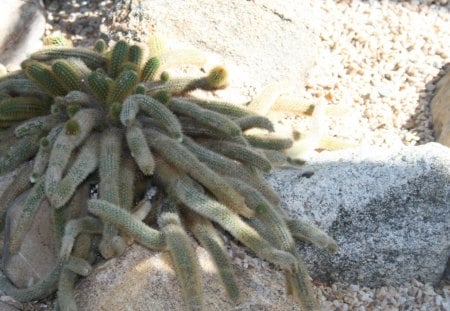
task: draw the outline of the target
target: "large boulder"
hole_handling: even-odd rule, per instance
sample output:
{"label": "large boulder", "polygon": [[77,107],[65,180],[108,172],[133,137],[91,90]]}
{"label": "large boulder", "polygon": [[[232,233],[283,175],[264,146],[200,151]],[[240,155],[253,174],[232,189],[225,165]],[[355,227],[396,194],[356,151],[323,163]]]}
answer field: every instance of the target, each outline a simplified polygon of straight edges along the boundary
{"label": "large boulder", "polygon": [[[445,146],[432,143],[418,147],[404,147],[397,150],[391,150],[371,148],[322,153],[314,160],[300,169],[282,169],[274,171],[269,177],[270,182],[282,196],[283,206],[293,218],[309,220],[323,229],[336,239],[340,247],[340,255],[331,255],[322,250],[298,243],[299,250],[307,263],[311,276],[315,279],[325,279],[363,285],[399,284],[412,279],[418,279],[424,282],[436,282],[442,276],[450,250],[450,208],[449,204],[450,186],[450,156]],[[81,310],[91,310],[122,309],[125,305],[131,309],[175,310],[181,308],[182,304],[175,276],[168,254],[149,251],[135,244],[122,256],[105,263],[80,282],[77,288],[77,298]],[[205,292],[206,308],[213,310],[296,310],[294,302],[286,298],[282,274],[259,259],[254,258],[232,246],[230,250],[242,292],[241,305],[233,306],[227,302],[217,274],[209,258],[203,249],[196,248],[202,267],[202,275]]]}
{"label": "large boulder", "polygon": [[[258,1],[220,0],[212,2],[205,0],[172,1],[164,0],[142,0],[140,4],[131,7],[131,12],[128,16],[132,19],[143,19],[152,21],[157,32],[167,39],[169,46],[180,42],[225,59],[227,66],[232,72],[232,81],[227,93],[238,96],[244,94],[248,99],[258,93],[264,85],[270,83],[291,81],[300,89],[304,84],[305,79],[314,65],[317,58],[319,38],[314,32],[318,11],[314,9],[312,4],[301,1],[288,2],[282,1]],[[230,91],[234,89],[240,89],[234,93]],[[218,60],[219,64],[224,61]]]}
{"label": "large boulder", "polygon": [[446,146],[450,147],[450,70],[441,78],[437,85],[437,89],[434,97],[431,103],[431,109],[433,120],[433,125],[436,137],[436,141]]}
{"label": "large boulder", "polygon": [[306,219],[317,225],[334,238],[340,247],[340,255],[334,256],[310,246],[300,246],[300,252],[305,256],[311,277],[368,286],[397,285],[412,279],[417,279],[423,282],[437,283],[442,277],[450,251],[450,154],[447,147],[434,143],[415,147],[403,147],[397,150],[391,150],[372,148],[323,153],[300,170],[280,170],[271,175],[269,179],[271,183],[283,199],[283,207],[292,217]]}

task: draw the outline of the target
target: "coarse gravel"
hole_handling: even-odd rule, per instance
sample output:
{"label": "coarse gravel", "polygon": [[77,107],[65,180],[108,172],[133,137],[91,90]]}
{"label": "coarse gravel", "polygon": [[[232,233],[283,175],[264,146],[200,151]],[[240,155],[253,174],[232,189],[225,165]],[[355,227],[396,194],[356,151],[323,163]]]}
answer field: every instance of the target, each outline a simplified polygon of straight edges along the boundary
{"label": "coarse gravel", "polygon": [[[316,103],[320,101],[343,108],[345,116],[330,116],[327,130],[329,135],[344,139],[356,145],[368,145],[390,147],[400,144],[416,145],[434,141],[430,109],[429,105],[438,79],[445,71],[450,59],[450,5],[448,0],[434,1],[353,1],[311,0],[307,3],[319,13],[311,29],[320,38],[316,62],[307,79],[301,94],[304,102]],[[100,1],[72,0],[68,1],[48,1],[48,20],[46,34],[62,33],[73,41],[75,45],[91,45],[99,37],[116,40],[120,38],[135,40],[156,29],[151,20],[145,20],[134,7],[138,1],[132,0],[115,1],[110,0]],[[378,288],[368,288],[347,284],[315,284],[323,310],[429,310],[450,311],[450,286],[448,280],[443,280],[438,286],[412,281],[400,287],[385,286]],[[304,120],[297,116],[285,115],[285,122],[302,130]],[[246,253],[243,258],[233,256],[236,264],[245,264],[250,258]],[[273,1],[253,1],[257,5],[273,5]],[[233,253],[244,252],[232,245]],[[42,305],[33,305],[40,310],[48,308]],[[112,14],[113,5],[116,11]]]}

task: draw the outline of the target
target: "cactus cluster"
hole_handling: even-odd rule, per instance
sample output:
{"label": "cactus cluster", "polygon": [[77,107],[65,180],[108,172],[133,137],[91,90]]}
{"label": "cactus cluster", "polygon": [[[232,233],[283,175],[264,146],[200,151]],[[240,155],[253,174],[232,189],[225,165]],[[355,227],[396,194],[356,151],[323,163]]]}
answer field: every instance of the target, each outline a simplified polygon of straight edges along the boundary
{"label": "cactus cluster", "polygon": [[[262,174],[287,157],[281,152],[292,145],[291,139],[274,136],[272,123],[266,118],[229,103],[199,99],[191,96],[190,91],[200,89],[211,91],[227,86],[228,74],[223,66],[214,67],[204,78],[171,78],[166,68],[181,64],[204,65],[205,57],[193,50],[165,51],[155,38],[147,46],[119,41],[111,49],[100,39],[93,48],[51,47],[36,52],[23,62],[21,70],[0,78],[0,114],[1,140],[0,175],[17,169],[15,182],[10,184],[0,199],[1,228],[8,237],[3,249],[10,254],[17,253],[39,207],[45,199],[51,206],[54,238],[59,248],[58,263],[51,272],[37,283],[26,289],[15,288],[4,275],[0,275],[0,290],[20,301],[39,299],[57,290],[57,305],[60,310],[76,310],[73,287],[79,276],[86,276],[91,271],[95,253],[100,253],[105,259],[121,255],[128,244],[134,241],[150,249],[169,252],[178,280],[186,310],[201,310],[203,302],[199,266],[188,232],[207,250],[216,265],[230,300],[237,303],[239,291],[233,269],[218,231],[223,229],[256,254],[284,271],[286,278],[287,293],[298,300],[303,310],[319,310],[318,305],[303,262],[296,250],[294,237],[311,242],[332,252],[338,251],[335,242],[322,231],[306,223],[291,219],[279,208],[280,198],[263,179]],[[30,190],[23,209],[14,227],[4,226],[5,213],[13,201],[26,190]],[[259,135],[247,133],[252,128],[263,129],[266,133]],[[98,196],[93,198],[91,185],[98,185]],[[149,188],[158,190],[155,196],[149,196]]]}

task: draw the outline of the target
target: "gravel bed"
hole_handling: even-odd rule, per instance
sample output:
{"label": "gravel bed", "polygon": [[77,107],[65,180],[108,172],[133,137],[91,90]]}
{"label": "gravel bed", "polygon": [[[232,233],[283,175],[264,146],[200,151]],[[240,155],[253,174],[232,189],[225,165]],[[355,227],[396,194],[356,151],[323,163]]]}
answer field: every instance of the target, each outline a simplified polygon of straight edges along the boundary
{"label": "gravel bed", "polygon": [[320,2],[321,18],[316,25],[322,44],[320,62],[314,69],[309,81],[305,95],[312,100],[316,97],[324,97],[331,104],[338,104],[352,111],[347,117],[332,118],[330,125],[330,134],[340,137],[348,138],[358,144],[374,145],[389,147],[399,144],[415,145],[434,141],[429,104],[435,88],[435,83],[444,72],[444,65],[449,62],[450,44],[450,7],[447,0],[439,2],[447,4],[440,6],[431,3],[440,1],[411,1],[406,2],[384,1],[342,1],[338,3],[331,1]]}
{"label": "gravel bed", "polygon": [[[354,1],[350,0],[336,1],[311,1],[321,16],[312,27],[321,39],[319,60],[309,77],[303,94],[305,101],[315,102],[321,101],[344,108],[347,112],[344,117],[329,117],[328,134],[345,139],[355,144],[360,144],[390,147],[400,144],[415,145],[434,141],[429,104],[434,92],[436,82],[445,70],[445,66],[450,60],[450,5],[447,0],[435,1]],[[123,38],[131,40],[139,38],[153,29],[153,22],[143,19],[136,10],[130,24],[129,10],[136,1],[129,0],[115,1],[117,13],[111,14],[114,0],[97,1],[48,1],[49,14],[46,35],[62,33],[76,44],[91,45],[98,37],[118,39]],[[346,284],[323,284],[314,282],[324,310],[429,310],[450,311],[450,283],[445,279],[436,287],[413,280],[403,286],[391,287],[369,288]],[[253,259],[246,254],[244,260],[235,257],[236,264],[246,264]],[[297,118],[286,116],[296,126],[302,126]],[[41,303],[37,309],[43,310],[47,308]]]}

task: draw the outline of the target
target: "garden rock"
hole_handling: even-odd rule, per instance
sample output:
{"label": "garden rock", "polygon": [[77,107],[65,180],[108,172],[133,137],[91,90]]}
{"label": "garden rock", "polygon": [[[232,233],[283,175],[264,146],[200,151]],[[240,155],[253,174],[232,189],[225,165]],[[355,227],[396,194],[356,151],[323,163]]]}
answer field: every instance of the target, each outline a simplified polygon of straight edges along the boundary
{"label": "garden rock", "polygon": [[38,49],[42,44],[41,39],[45,30],[45,15],[42,4],[40,0],[2,0],[0,4],[0,63],[6,66],[11,71],[20,68],[20,63],[32,52]]}
{"label": "garden rock", "polygon": [[[183,306],[176,276],[168,253],[150,251],[138,245],[132,245],[121,257],[113,259],[96,268],[90,276],[81,280],[77,287],[76,293],[77,303],[80,311],[123,310],[125,305],[129,310],[183,310]],[[235,306],[227,300],[226,295],[217,272],[205,250],[197,246],[196,250],[200,260],[205,302],[205,310],[295,310],[299,306],[292,300],[287,300],[284,293],[284,282],[282,273],[273,269],[258,259],[251,258],[245,265],[234,265],[240,291],[240,304]],[[249,256],[241,255],[244,260]],[[279,309],[281,305],[286,308]]]}
{"label": "garden rock", "polygon": [[[135,19],[139,18],[153,21],[156,30],[163,38],[167,38],[169,47],[172,42],[183,42],[188,46],[192,46],[210,54],[216,55],[218,59],[225,58],[227,67],[231,72],[232,81],[227,93],[234,89],[240,89],[232,94],[246,95],[248,99],[261,91],[262,87],[271,82],[282,82],[291,81],[298,90],[304,86],[305,79],[315,64],[319,39],[314,30],[317,12],[309,2],[258,1],[231,1],[221,0],[212,2],[204,0],[198,1],[191,0],[182,2],[162,0],[153,1],[143,0],[139,5],[131,6],[130,18]],[[216,62],[221,64],[223,59]],[[293,91],[286,88],[286,92]]]}
{"label": "garden rock", "polygon": [[[40,206],[37,213],[34,218],[32,226],[25,236],[19,252],[13,255],[4,254],[3,261],[3,271],[13,284],[20,288],[28,287],[34,284],[40,280],[52,270],[56,263],[56,246],[54,242],[51,220],[53,215],[47,201],[43,201]],[[16,201],[9,207],[6,218],[6,222],[10,222],[13,229],[18,218],[23,209],[25,200],[29,190],[18,197]],[[5,235],[5,244],[8,245],[8,235]]]}
{"label": "garden rock", "polygon": [[369,148],[323,153],[299,170],[280,170],[270,176],[270,182],[283,199],[282,207],[293,217],[308,220],[317,225],[334,238],[341,249],[339,255],[334,256],[310,246],[300,246],[300,252],[305,257],[311,276],[315,278],[345,282],[367,286],[398,285],[408,280],[415,279],[436,284],[442,278],[450,252],[450,154],[447,147],[434,143],[412,147],[403,147],[396,150]]}
{"label": "garden rock", "polygon": [[433,119],[433,125],[436,137],[436,141],[446,146],[450,147],[450,71],[445,74],[437,84],[437,90],[433,99],[431,102],[431,108]]}

